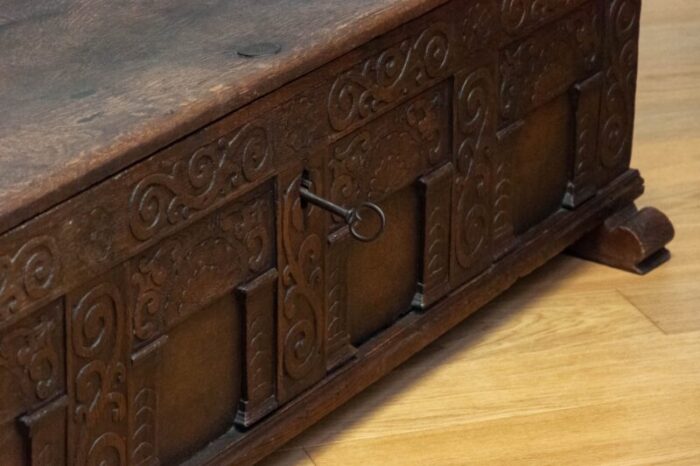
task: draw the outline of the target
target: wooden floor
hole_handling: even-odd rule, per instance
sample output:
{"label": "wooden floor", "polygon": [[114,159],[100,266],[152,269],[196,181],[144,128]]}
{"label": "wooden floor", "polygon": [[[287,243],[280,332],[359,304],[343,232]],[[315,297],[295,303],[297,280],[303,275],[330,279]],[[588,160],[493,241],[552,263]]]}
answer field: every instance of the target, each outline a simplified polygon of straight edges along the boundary
{"label": "wooden floor", "polygon": [[265,465],[508,465],[700,465],[700,0],[646,0],[642,27],[641,60],[634,162],[647,180],[647,191],[638,205],[653,205],[668,213],[677,230],[671,262],[643,278],[568,257],[560,257],[524,281],[351,402],[265,461]]}

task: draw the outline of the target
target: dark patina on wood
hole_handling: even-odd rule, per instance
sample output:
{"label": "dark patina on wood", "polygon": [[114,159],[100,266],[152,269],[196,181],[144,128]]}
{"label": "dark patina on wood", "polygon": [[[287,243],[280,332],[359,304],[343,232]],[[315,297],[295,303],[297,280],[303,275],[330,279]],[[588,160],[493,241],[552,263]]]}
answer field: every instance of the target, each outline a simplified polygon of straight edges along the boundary
{"label": "dark patina on wood", "polygon": [[[633,207],[644,186],[639,173],[630,168],[640,0],[419,0],[186,2],[182,0],[134,3],[68,0],[5,4],[0,14],[0,177],[0,464],[62,465],[253,464],[392,369],[527,274],[567,248],[586,258],[643,273],[667,259],[673,227],[660,211]],[[338,216],[367,202],[382,210],[382,234],[370,242],[356,241],[355,222]]]}

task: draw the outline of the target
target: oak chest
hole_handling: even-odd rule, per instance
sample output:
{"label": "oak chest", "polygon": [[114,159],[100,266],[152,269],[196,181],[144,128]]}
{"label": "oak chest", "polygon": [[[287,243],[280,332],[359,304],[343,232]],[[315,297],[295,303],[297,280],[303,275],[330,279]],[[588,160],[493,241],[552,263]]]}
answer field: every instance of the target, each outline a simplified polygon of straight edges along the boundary
{"label": "oak chest", "polygon": [[643,273],[666,259],[673,228],[660,211],[633,207],[644,186],[637,171],[630,169],[640,0],[528,0],[184,1],[123,2],[77,0],[34,2],[9,1],[0,11],[0,465],[65,465],[246,464],[257,461],[385,374],[528,273],[568,247],[584,257]]}

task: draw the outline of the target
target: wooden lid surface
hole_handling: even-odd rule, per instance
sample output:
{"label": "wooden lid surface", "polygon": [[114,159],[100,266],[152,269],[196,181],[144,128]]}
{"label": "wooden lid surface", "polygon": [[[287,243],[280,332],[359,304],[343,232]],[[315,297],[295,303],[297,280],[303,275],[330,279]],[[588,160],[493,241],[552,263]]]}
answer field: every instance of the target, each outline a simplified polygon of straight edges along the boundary
{"label": "wooden lid surface", "polygon": [[[0,6],[0,233],[12,228],[193,131],[325,63],[380,34],[435,7],[447,0],[16,0],[4,0]],[[282,45],[279,54],[256,58],[244,58],[237,53],[242,47],[264,41]]]}

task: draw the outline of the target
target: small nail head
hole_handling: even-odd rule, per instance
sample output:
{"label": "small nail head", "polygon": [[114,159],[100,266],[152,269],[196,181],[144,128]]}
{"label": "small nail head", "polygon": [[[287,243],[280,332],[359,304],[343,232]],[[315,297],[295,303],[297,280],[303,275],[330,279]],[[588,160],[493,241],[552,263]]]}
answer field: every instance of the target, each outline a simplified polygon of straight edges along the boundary
{"label": "small nail head", "polygon": [[238,55],[243,57],[250,58],[265,56],[275,55],[281,51],[281,45],[276,43],[268,42],[263,42],[259,43],[255,43],[251,44],[241,47],[237,50]]}

